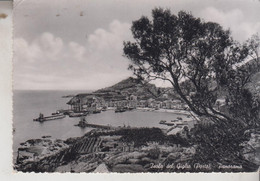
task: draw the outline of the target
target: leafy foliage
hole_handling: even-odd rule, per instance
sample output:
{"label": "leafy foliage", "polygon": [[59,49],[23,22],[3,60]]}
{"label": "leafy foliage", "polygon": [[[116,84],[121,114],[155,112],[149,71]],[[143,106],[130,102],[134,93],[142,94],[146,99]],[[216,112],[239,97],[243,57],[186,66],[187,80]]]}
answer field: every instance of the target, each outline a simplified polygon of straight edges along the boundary
{"label": "leafy foliage", "polygon": [[[257,51],[259,47],[259,38],[256,36],[244,44],[240,44],[232,39],[229,31],[222,28],[219,24],[211,22],[205,22],[181,10],[177,15],[171,14],[170,10],[166,10],[159,8],[152,10],[152,20],[143,16],[138,20],[133,22],[131,30],[134,38],[134,42],[124,42],[124,55],[132,61],[129,67],[137,77],[143,80],[153,80],[157,79],[169,81],[182,100],[187,104],[192,112],[199,116],[207,119],[214,123],[214,127],[209,127],[213,130],[208,135],[203,132],[196,132],[200,138],[197,142],[203,151],[210,150],[213,152],[217,148],[230,150],[232,155],[237,155],[231,150],[241,150],[239,144],[250,136],[243,133],[247,130],[259,126],[260,104],[259,99],[249,91],[246,86],[250,81],[252,74],[254,73],[250,67],[242,66],[255,52],[258,56]],[[225,110],[221,111],[220,106],[217,102],[220,91],[226,92],[225,97],[227,103],[223,106]],[[223,151],[217,151],[216,154],[222,155]],[[254,59],[258,62],[258,58]],[[228,143],[232,140],[232,144]]]}

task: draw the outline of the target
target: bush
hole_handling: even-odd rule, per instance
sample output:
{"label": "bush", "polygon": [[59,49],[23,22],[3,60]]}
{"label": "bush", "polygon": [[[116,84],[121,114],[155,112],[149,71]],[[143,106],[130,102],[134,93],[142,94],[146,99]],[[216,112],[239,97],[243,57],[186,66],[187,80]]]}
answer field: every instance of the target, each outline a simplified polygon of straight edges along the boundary
{"label": "bush", "polygon": [[159,158],[160,153],[160,149],[156,146],[156,147],[149,150],[148,155],[150,158],[155,159]]}

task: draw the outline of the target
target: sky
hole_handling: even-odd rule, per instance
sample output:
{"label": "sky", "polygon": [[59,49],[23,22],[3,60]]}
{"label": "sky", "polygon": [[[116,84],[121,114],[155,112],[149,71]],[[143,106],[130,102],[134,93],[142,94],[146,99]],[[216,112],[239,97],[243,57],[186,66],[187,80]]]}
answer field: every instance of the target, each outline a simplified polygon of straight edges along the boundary
{"label": "sky", "polygon": [[[132,35],[130,29],[132,21],[139,19],[142,15],[150,17],[152,9],[156,7],[168,8],[175,14],[182,10],[192,13],[195,17],[199,17],[206,21],[213,21],[218,23],[226,29],[230,29],[235,40],[242,42],[246,41],[252,35],[256,33],[260,33],[260,0],[147,0],[42,0],[14,0],[14,52],[13,63],[14,65],[13,76],[14,89],[37,90],[93,90],[110,86],[132,75],[132,73],[127,69],[129,62],[128,58],[123,57],[123,41],[132,40]],[[161,82],[157,86],[164,86]]]}

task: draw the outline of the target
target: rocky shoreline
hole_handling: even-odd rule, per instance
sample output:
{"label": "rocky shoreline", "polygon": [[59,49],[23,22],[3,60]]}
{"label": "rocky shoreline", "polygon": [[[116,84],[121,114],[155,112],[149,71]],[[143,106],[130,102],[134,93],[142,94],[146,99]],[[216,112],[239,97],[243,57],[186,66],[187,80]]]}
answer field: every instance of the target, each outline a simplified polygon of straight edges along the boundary
{"label": "rocky shoreline", "polygon": [[15,170],[25,172],[113,172],[164,172],[198,172],[227,171],[238,172],[245,171],[242,165],[225,165],[218,163],[203,163],[196,159],[196,145],[189,144],[185,138],[185,133],[177,135],[166,135],[160,128],[121,128],[115,130],[99,129],[95,129],[81,137],[75,138],[70,138],[66,140],[55,140],[48,138],[29,140],[21,145],[15,166]]}

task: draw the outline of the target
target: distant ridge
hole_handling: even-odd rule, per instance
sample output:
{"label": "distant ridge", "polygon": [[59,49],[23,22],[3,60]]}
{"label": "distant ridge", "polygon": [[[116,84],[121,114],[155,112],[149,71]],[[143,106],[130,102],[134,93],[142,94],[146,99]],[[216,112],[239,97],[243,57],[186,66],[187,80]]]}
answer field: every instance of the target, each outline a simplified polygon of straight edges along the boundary
{"label": "distant ridge", "polygon": [[141,81],[132,77],[130,77],[128,78],[123,80],[119,82],[112,86],[100,89],[94,92],[104,92],[108,91],[123,90],[128,88],[132,88],[132,87],[136,86],[136,85],[141,83]]}
{"label": "distant ridge", "polygon": [[153,84],[148,83],[140,81],[141,80],[132,77],[128,77],[130,78],[125,79],[114,85],[106,88],[100,89],[94,92],[95,93],[108,93],[108,92],[112,93],[116,93],[126,95],[126,94],[131,95],[135,95],[141,98],[142,99],[155,98],[159,96],[159,88],[158,88]]}

